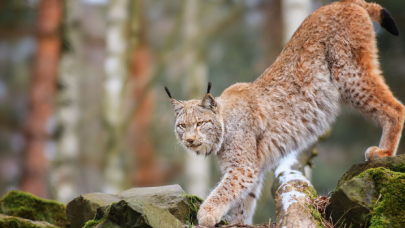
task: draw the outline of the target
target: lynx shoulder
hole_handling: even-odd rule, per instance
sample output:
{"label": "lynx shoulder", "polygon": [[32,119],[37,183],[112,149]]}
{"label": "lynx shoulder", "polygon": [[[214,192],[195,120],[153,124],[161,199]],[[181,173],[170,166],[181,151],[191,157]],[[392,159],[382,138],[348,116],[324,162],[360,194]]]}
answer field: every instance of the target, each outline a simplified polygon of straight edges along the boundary
{"label": "lynx shoulder", "polygon": [[264,173],[269,169],[274,167],[281,158],[292,151],[302,151],[317,140],[329,127],[338,114],[341,103],[352,107],[365,116],[377,122],[383,129],[380,145],[368,148],[365,154],[366,160],[395,155],[402,131],[405,113],[405,108],[393,95],[382,77],[378,60],[375,34],[372,21],[378,22],[389,32],[395,35],[400,34],[389,12],[379,5],[361,0],[341,0],[318,9],[303,22],[275,62],[253,83],[238,83],[225,90],[220,97],[214,98],[210,93],[210,87],[202,100],[179,101],[171,97],[170,92],[166,89],[174,109],[176,118],[175,133],[178,141],[188,150],[203,155],[216,154],[224,175],[221,181],[208,197],[198,213],[199,225],[212,226],[218,222],[228,209],[232,210],[232,223],[251,223],[257,199],[260,193]]}

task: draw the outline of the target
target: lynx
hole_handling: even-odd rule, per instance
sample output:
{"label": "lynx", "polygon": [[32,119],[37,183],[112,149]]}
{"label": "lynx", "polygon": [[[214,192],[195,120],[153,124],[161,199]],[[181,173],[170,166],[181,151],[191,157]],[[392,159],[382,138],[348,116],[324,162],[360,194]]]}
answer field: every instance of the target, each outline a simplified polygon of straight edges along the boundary
{"label": "lynx", "polygon": [[386,156],[394,156],[401,136],[405,113],[405,108],[392,94],[381,75],[376,46],[376,35],[373,27],[372,20],[380,23],[386,30],[395,35],[400,35],[389,12],[379,5],[361,0],[341,0],[320,8],[307,18],[298,29],[275,62],[253,83],[237,83],[226,89],[220,97],[214,98],[210,93],[211,84],[209,84],[207,93],[202,100],[180,101],[172,97],[168,89],[166,89],[175,112],[175,133],[178,140],[190,151],[207,156],[211,154],[217,155],[223,176],[221,181],[202,205],[198,213],[199,225],[214,226],[230,208],[232,223],[251,224],[256,202],[261,190],[263,176],[266,171],[275,167],[280,159],[291,151],[302,151],[312,144],[327,130],[338,114],[340,103],[350,106],[377,122],[382,128],[382,136],[379,146],[369,147],[365,153],[366,161]]}

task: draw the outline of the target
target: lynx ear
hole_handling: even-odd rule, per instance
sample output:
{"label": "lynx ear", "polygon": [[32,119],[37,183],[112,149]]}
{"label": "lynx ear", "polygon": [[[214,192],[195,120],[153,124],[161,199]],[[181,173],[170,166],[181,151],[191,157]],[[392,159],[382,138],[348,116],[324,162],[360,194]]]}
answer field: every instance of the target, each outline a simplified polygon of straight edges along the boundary
{"label": "lynx ear", "polygon": [[183,108],[183,106],[181,102],[173,98],[172,97],[170,92],[166,86],[165,89],[165,90],[169,97],[172,105],[174,109],[176,117]]}
{"label": "lynx ear", "polygon": [[212,110],[215,114],[217,110],[217,104],[214,98],[211,94],[207,93],[203,99],[202,100],[200,106],[205,108],[208,109]]}
{"label": "lynx ear", "polygon": [[170,99],[172,105],[175,112],[176,117],[177,116],[183,108],[183,104],[179,101],[173,98]]}

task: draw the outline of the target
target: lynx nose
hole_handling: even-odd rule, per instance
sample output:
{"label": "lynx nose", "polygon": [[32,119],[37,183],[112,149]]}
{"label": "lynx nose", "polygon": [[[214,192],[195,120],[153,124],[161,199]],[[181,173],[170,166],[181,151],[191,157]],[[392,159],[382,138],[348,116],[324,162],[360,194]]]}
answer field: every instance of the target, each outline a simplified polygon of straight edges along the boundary
{"label": "lynx nose", "polygon": [[194,140],[195,139],[188,138],[190,139],[186,139],[187,142],[191,144],[193,144]]}

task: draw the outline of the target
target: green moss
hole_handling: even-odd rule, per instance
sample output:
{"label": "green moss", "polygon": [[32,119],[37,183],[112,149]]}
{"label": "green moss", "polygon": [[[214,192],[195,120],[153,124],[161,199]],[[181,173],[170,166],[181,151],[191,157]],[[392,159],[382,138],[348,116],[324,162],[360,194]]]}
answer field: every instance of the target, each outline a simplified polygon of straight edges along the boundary
{"label": "green moss", "polygon": [[0,223],[0,227],[15,228],[23,228],[21,227],[28,228],[43,228],[39,226],[26,221],[19,220],[16,218],[11,218],[9,219],[1,220]]}
{"label": "green moss", "polygon": [[[381,195],[380,199],[372,203],[376,205],[372,210],[370,222],[370,227],[376,228],[395,227],[402,227],[405,222],[405,173],[393,171],[385,168],[380,167],[376,168],[370,169],[360,174],[359,177],[363,177],[369,175],[373,179],[374,183],[379,195]],[[394,167],[392,169],[398,170],[402,170],[403,166],[399,166],[398,165],[399,169]]]}
{"label": "green moss", "polygon": [[309,187],[303,189],[303,192],[307,195],[311,197],[311,199],[316,199],[314,198],[318,197],[318,195],[315,189],[314,188],[309,186]]}
{"label": "green moss", "polygon": [[27,219],[35,221],[45,221],[60,227],[70,227],[69,222],[67,218],[66,211],[66,206],[58,202],[51,200],[42,199],[33,195],[29,193],[13,190],[8,192],[0,201],[1,206],[0,213],[8,215]]}
{"label": "green moss", "polygon": [[399,165],[395,165],[391,167],[390,166],[390,170],[395,171],[393,172],[398,172],[405,173],[405,164],[401,164]]}
{"label": "green moss", "polygon": [[313,217],[315,220],[317,224],[317,228],[324,228],[324,226],[322,224],[322,215],[311,205],[309,205],[310,212],[313,216]]}
{"label": "green moss", "polygon": [[107,218],[112,205],[116,204],[114,203],[111,204],[111,205],[107,207],[102,218],[101,219],[97,219],[95,218],[92,220],[87,221],[84,227],[82,228],[92,228],[101,223],[105,221]]}
{"label": "green moss", "polygon": [[199,205],[201,205],[203,201],[200,197],[192,195],[186,195],[189,203],[189,212],[186,216],[186,220],[185,218],[187,224],[196,225],[198,224],[197,214],[199,209]]}
{"label": "green moss", "polygon": [[27,220],[20,218],[2,215],[0,213],[0,227],[3,228],[45,228],[43,227],[52,228],[58,228],[55,226],[46,224],[42,224],[40,225],[36,224],[32,221]]}
{"label": "green moss", "polygon": [[[309,207],[310,212],[315,220],[317,224],[317,228],[324,228],[324,226],[322,224],[322,216],[319,211],[315,209],[312,205],[308,205]],[[318,195],[316,191],[313,187],[309,186],[308,187],[303,189],[303,192],[313,200],[318,197]]]}

